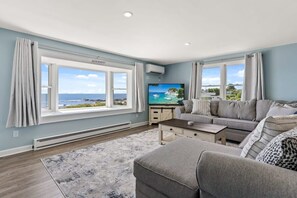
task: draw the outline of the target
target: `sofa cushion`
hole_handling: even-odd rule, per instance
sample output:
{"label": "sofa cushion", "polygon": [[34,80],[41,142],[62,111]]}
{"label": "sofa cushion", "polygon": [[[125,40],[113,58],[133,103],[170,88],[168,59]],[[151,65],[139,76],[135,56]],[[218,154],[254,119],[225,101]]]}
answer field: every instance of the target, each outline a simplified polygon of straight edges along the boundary
{"label": "sofa cushion", "polygon": [[166,196],[174,198],[187,197],[192,198],[199,197],[199,191],[196,176],[196,171],[197,163],[201,153],[206,150],[209,151],[215,151],[229,154],[239,156],[241,150],[237,148],[229,147],[218,144],[201,141],[196,139],[186,138],[181,138],[177,140],[136,159],[134,162],[134,174],[138,181],[140,181]]}
{"label": "sofa cushion", "polygon": [[297,170],[297,154],[296,156],[297,150],[297,128],[295,128],[291,130],[283,133],[277,136],[273,139],[271,141],[259,154],[256,158],[257,161],[263,162],[268,164],[273,165],[292,170]]}
{"label": "sofa cushion", "polygon": [[216,116],[218,116],[218,111],[219,101],[221,100],[212,100],[211,99],[210,104],[211,115]]}
{"label": "sofa cushion", "polygon": [[246,120],[251,120],[251,121],[256,119],[256,101],[254,98],[253,100],[247,101],[229,101],[223,100],[225,101],[219,101],[218,116],[221,117],[226,118],[230,118]]}
{"label": "sofa cushion", "polygon": [[187,113],[191,113],[193,108],[193,101],[191,100],[183,100],[183,102],[186,114]]}
{"label": "sofa cushion", "polygon": [[297,115],[291,115],[289,116],[283,116],[267,117],[261,121],[253,132],[248,142],[244,147],[241,154],[241,157],[247,157],[245,158],[255,159],[257,156],[273,138],[280,134],[284,132],[292,129],[297,126]]}
{"label": "sofa cushion", "polygon": [[204,123],[211,124],[213,123],[213,118],[215,118],[215,116],[208,116],[195,114],[183,113],[182,113],[180,117],[180,119],[184,120],[188,120],[191,121]]}
{"label": "sofa cushion", "polygon": [[208,100],[202,100],[196,99],[192,99],[193,103],[193,108],[191,113],[194,114],[202,115],[211,116],[210,107],[210,101]]}
{"label": "sofa cushion", "polygon": [[271,100],[258,100],[256,104],[256,120],[259,121],[260,121],[266,117],[267,113],[268,112],[270,108],[273,103],[273,101]]}
{"label": "sofa cushion", "polygon": [[258,122],[254,121],[242,120],[226,118],[213,118],[213,124],[223,125],[229,127],[227,128],[242,130],[249,131],[253,131],[256,127],[258,124]]}

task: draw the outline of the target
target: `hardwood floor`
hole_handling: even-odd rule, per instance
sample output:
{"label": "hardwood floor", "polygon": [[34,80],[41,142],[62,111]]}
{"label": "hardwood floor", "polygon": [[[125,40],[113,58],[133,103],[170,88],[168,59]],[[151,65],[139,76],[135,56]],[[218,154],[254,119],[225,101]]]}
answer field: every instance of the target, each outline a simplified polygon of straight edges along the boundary
{"label": "hardwood floor", "polygon": [[156,128],[153,126],[145,126],[131,129],[116,133],[104,135],[89,139],[67,144],[51,148],[38,151],[31,151],[11,156],[0,158],[0,198],[59,198],[63,196],[58,188],[55,183],[47,172],[40,160],[42,158],[53,155],[65,152],[110,140],[126,136],[132,134],[141,132],[149,129]]}

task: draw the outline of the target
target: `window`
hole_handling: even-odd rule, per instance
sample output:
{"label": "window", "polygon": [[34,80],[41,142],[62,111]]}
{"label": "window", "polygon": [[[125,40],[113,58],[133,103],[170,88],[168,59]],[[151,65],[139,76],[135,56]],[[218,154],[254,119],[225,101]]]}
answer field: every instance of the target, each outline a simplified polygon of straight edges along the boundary
{"label": "window", "polygon": [[126,106],[127,104],[127,73],[122,73],[116,72],[118,73],[113,73],[113,104],[116,105],[121,105]]}
{"label": "window", "polygon": [[202,73],[202,92],[201,97],[206,99],[210,98],[219,97],[220,95],[220,88],[221,84],[220,75],[220,67],[216,66],[214,67],[207,67],[203,68]]}
{"label": "window", "polygon": [[243,86],[244,74],[244,68],[245,66],[242,59],[242,61],[233,61],[233,62],[204,65],[202,69],[202,81],[201,98],[206,99],[211,99],[220,97],[220,98],[228,100],[241,100],[241,95]]}
{"label": "window", "polygon": [[82,61],[70,60],[53,57],[41,56],[41,111],[42,117],[57,115],[64,115],[76,113],[95,113],[117,111],[116,115],[121,111],[126,112],[127,109],[134,111],[133,102],[133,76],[134,66],[108,66],[86,63]]}

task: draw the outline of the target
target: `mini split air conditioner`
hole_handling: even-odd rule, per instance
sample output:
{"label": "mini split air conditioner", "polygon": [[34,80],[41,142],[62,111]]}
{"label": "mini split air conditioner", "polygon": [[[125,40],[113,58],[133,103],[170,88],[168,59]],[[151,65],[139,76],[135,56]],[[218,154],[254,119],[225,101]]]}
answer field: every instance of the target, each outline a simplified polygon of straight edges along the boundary
{"label": "mini split air conditioner", "polygon": [[165,73],[165,69],[164,67],[151,64],[146,64],[146,73],[152,73],[163,74]]}

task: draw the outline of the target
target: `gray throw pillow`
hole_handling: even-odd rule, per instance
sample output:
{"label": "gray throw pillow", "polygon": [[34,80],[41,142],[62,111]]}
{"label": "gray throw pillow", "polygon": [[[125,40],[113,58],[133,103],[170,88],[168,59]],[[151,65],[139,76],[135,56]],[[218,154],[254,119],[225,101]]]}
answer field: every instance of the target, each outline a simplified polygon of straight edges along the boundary
{"label": "gray throw pillow", "polygon": [[287,132],[285,132],[277,136],[273,139],[271,141],[259,154],[256,158],[256,160],[265,163],[296,171],[297,169],[297,129],[295,128]]}
{"label": "gray throw pillow", "polygon": [[286,104],[284,105],[278,103],[274,103],[270,108],[266,116],[268,117],[269,116],[280,116],[291,115],[297,112],[297,108],[294,108]]}
{"label": "gray throw pillow", "polygon": [[185,108],[185,112],[187,113],[191,113],[193,108],[193,104],[192,100],[183,100],[183,103]]}

